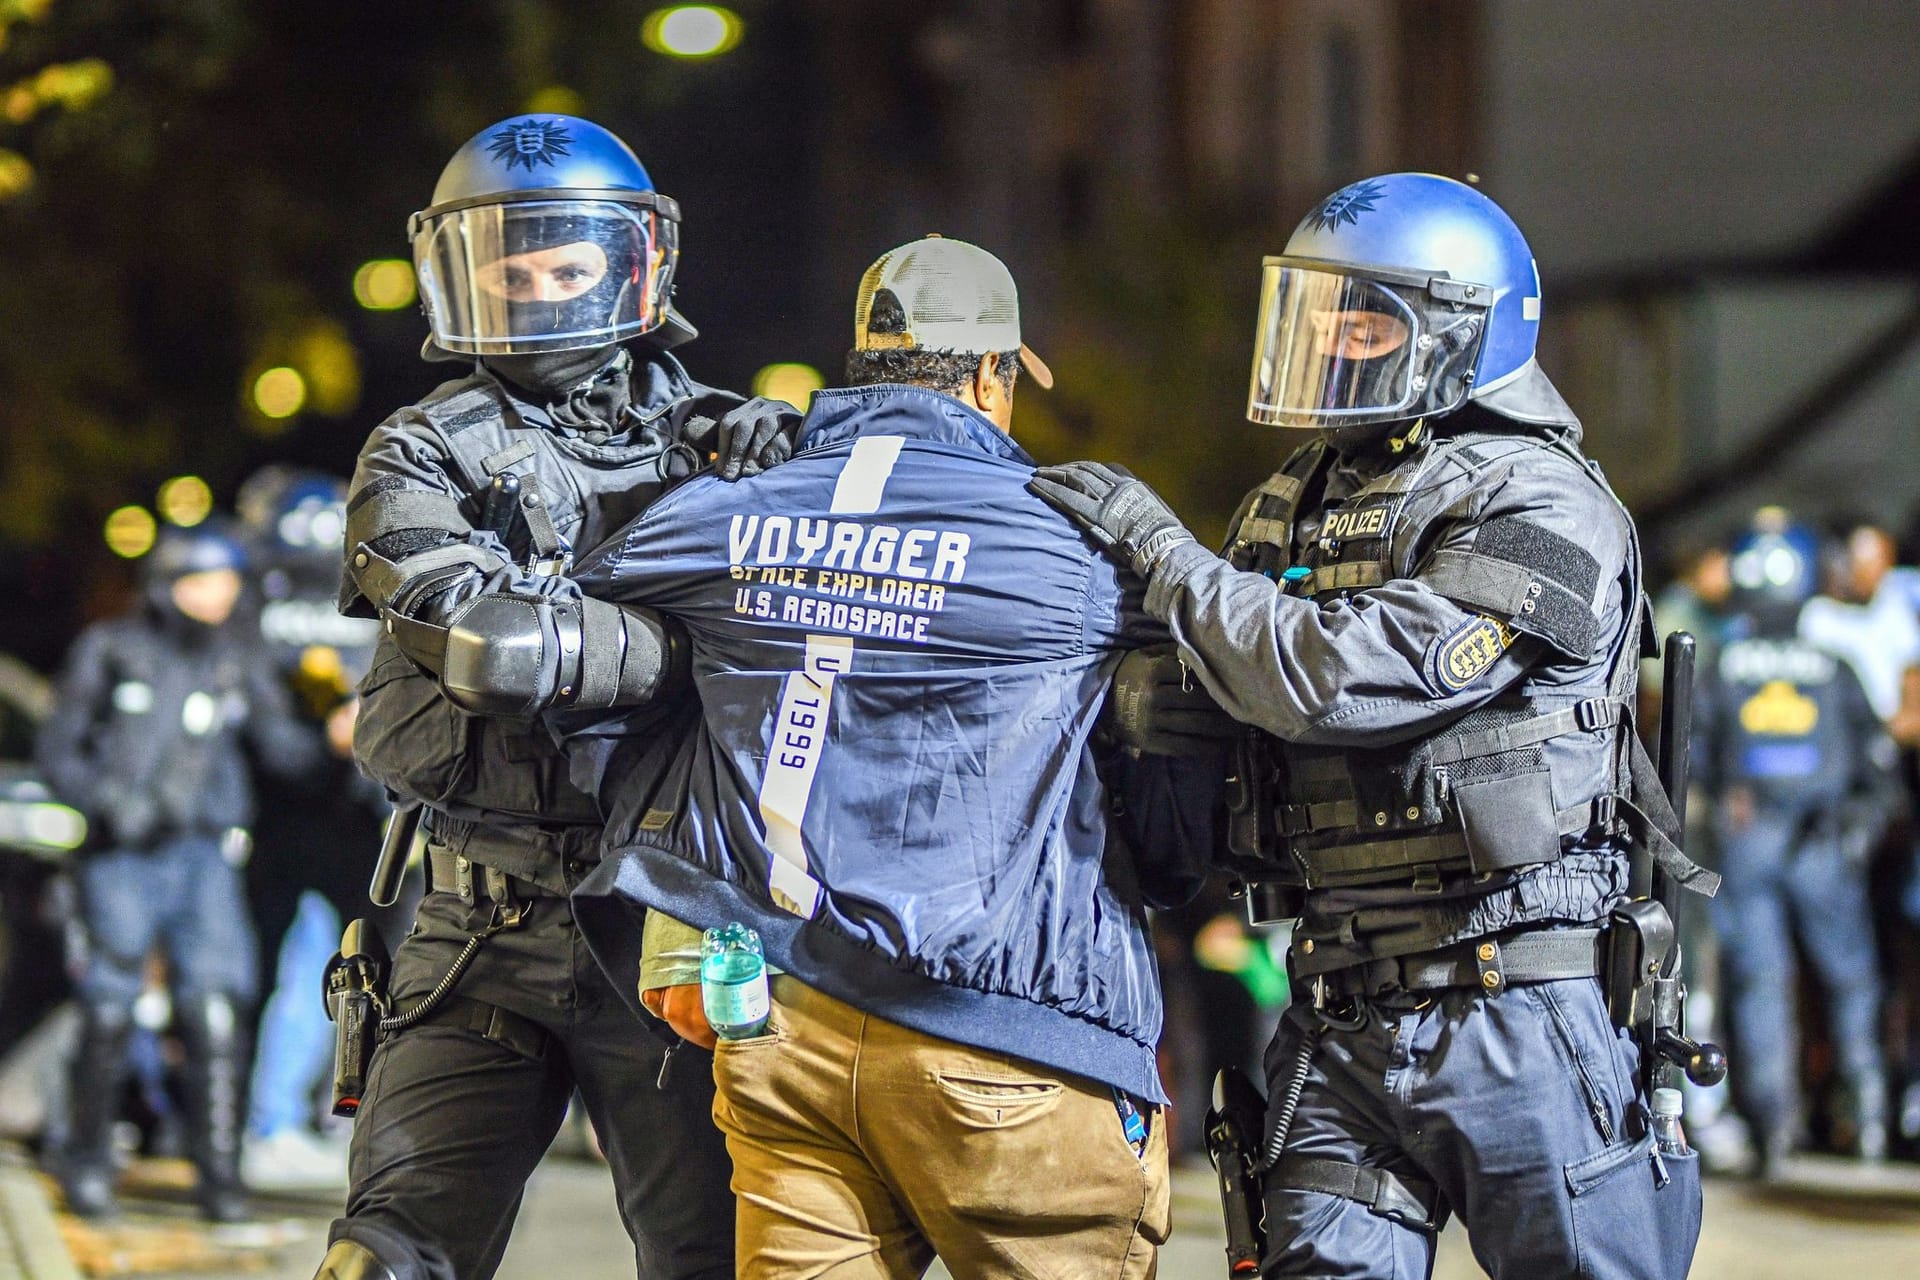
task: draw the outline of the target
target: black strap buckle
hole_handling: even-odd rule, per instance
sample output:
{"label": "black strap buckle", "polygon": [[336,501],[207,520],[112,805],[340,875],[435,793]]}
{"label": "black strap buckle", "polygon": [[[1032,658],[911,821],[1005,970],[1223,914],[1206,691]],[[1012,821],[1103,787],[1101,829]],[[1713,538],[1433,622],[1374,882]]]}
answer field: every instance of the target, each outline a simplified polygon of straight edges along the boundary
{"label": "black strap buckle", "polygon": [[1575,723],[1581,730],[1590,732],[1612,727],[1619,722],[1619,706],[1611,697],[1592,697],[1576,703],[1573,708]]}
{"label": "black strap buckle", "polygon": [[1618,797],[1610,792],[1595,798],[1592,803],[1592,815],[1589,829],[1606,836],[1615,833],[1618,821]]}

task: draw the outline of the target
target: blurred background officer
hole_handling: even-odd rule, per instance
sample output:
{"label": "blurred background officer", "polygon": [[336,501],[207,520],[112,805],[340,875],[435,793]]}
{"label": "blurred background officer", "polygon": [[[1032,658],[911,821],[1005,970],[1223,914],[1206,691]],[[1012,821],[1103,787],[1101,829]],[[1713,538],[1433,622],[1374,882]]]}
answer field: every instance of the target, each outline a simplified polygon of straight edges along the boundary
{"label": "blurred background officer", "polygon": [[386,809],[380,788],[358,772],[351,760],[352,729],[358,704],[353,685],[368,671],[379,628],[377,620],[345,617],[336,610],[345,522],[346,481],[323,473],[277,464],[260,469],[243,483],[234,503],[249,547],[253,608],[266,662],[290,694],[297,721],[312,741],[316,765],[295,778],[263,771],[257,779],[260,803],[246,881],[259,939],[261,989],[269,993],[260,1015],[242,1169],[247,1185],[256,1190],[345,1187],[347,1168],[345,1140],[324,1141],[314,1126],[319,1088],[331,1065],[333,1033],[315,993],[340,938],[343,919],[366,913],[366,851],[377,846]]}
{"label": "blurred background officer", "polygon": [[1715,796],[1714,825],[1728,883],[1710,911],[1718,932],[1740,1065],[1733,1084],[1758,1138],[1763,1174],[1774,1175],[1800,1132],[1795,939],[1803,944],[1826,995],[1829,1022],[1859,1154],[1877,1160],[1887,1152],[1887,1094],[1877,1026],[1881,986],[1867,886],[1867,861],[1899,802],[1893,746],[1851,665],[1795,633],[1799,614],[1818,586],[1817,537],[1776,508],[1762,511],[1732,549],[1733,619],[1726,642],[1698,690],[1696,765],[1702,785]]}
{"label": "blurred background officer", "polygon": [[202,1209],[213,1221],[235,1221],[247,1212],[239,1169],[251,1005],[257,991],[256,946],[239,874],[255,809],[243,739],[273,768],[292,773],[311,764],[314,755],[244,629],[228,625],[243,588],[244,551],[225,525],[212,520],[191,529],[167,529],[143,565],[145,598],[136,613],[88,628],[77,640],[60,684],[58,702],[37,743],[37,760],[56,792],[87,814],[97,839],[76,865],[85,953],[78,987],[84,1023],[72,1074],[70,1135],[55,1164],[71,1210],[90,1217],[114,1211],[112,1135],[144,967],[157,946],[168,964],[177,1029],[186,1050],[187,1119]]}
{"label": "blurred background officer", "polygon": [[[660,1078],[665,1048],[610,987],[577,934],[566,896],[597,861],[601,819],[594,799],[573,786],[553,740],[525,720],[470,717],[460,707],[531,714],[545,705],[601,707],[652,697],[672,662],[658,618],[581,599],[565,575],[576,551],[593,547],[713,452],[724,475],[785,456],[784,415],[750,402],[733,434],[714,423],[741,399],[694,382],[667,349],[695,335],[671,303],[679,213],[620,139],[584,119],[543,115],[514,117],[482,131],[456,153],[409,230],[430,331],[426,357],[472,363],[464,374],[385,420],[365,444],[350,489],[344,612],[382,618],[387,629],[366,680],[354,744],[361,765],[407,805],[424,805],[430,892],[394,962],[391,997],[412,1026],[382,1038],[354,1129],[349,1197],[321,1275],[486,1278],[498,1267],[529,1174],[552,1140],[577,1086],[606,1151],[641,1275],[668,1277],[731,1275],[731,1202],[724,1148],[708,1117],[713,1082],[700,1063]],[[469,946],[479,947],[457,983],[442,984]]]}
{"label": "blurred background officer", "polygon": [[[1121,650],[1163,638],[1116,573],[1068,523],[1025,491],[1033,463],[1008,434],[1019,368],[1047,387],[1052,375],[1023,344],[1014,279],[997,257],[964,242],[931,236],[885,253],[860,278],[848,387],[814,395],[799,458],[737,487],[698,481],[674,492],[580,570],[587,588],[669,609],[689,627],[703,714],[690,756],[688,798],[657,799],[650,770],[609,770],[610,843],[628,846],[615,891],[663,910],[646,921],[648,995],[689,1039],[709,1035],[697,985],[698,930],[740,920],[757,928],[778,967],[768,1034],[719,1045],[715,1112],[734,1158],[741,1276],[920,1277],[938,1253],[956,1275],[985,1279],[1054,1274],[1149,1277],[1171,1224],[1163,1093],[1155,1069],[1162,1011],[1145,906],[1183,901],[1202,876],[1178,841],[1137,840],[1130,858],[1109,837],[1110,800],[1089,738]],[[596,944],[613,956],[633,922],[617,908],[599,930],[587,894],[576,900]],[[1172,824],[1167,790],[1143,802],[1126,785],[1127,809]]]}
{"label": "blurred background officer", "polygon": [[1256,422],[1314,428],[1319,434],[1241,505],[1227,558],[1208,553],[1142,481],[1092,462],[1040,470],[1034,485],[1148,580],[1147,610],[1170,623],[1182,658],[1230,715],[1258,729],[1240,763],[1235,845],[1271,915],[1300,917],[1290,954],[1296,1004],[1267,1053],[1276,1164],[1266,1178],[1267,1274],[1422,1277],[1432,1268],[1434,1224],[1457,1212],[1483,1265],[1495,1274],[1678,1278],[1686,1273],[1700,1225],[1696,1160],[1657,1155],[1636,1084],[1637,1053],[1611,1022],[1599,982],[1601,927],[1627,887],[1625,838],[1631,715],[1643,625],[1640,563],[1632,522],[1579,448],[1580,424],[1533,358],[1540,313],[1539,275],[1519,228],[1478,190],[1438,176],[1399,173],[1347,186],[1320,203],[1264,268],[1248,414]]}

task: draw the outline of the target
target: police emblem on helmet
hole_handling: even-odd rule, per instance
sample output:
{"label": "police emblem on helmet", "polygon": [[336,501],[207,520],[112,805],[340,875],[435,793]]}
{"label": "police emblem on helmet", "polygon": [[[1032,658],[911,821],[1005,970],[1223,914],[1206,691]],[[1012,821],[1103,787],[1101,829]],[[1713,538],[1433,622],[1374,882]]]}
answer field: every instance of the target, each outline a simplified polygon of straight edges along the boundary
{"label": "police emblem on helmet", "polygon": [[488,147],[495,159],[503,161],[509,171],[519,164],[531,172],[536,164],[551,165],[557,159],[571,154],[572,136],[560,120],[523,120],[505,126],[489,140]]}
{"label": "police emblem on helmet", "polygon": [[1384,184],[1376,181],[1364,181],[1341,189],[1327,198],[1308,216],[1307,223],[1320,231],[1333,231],[1343,224],[1356,224],[1360,214],[1370,212],[1385,193]]}

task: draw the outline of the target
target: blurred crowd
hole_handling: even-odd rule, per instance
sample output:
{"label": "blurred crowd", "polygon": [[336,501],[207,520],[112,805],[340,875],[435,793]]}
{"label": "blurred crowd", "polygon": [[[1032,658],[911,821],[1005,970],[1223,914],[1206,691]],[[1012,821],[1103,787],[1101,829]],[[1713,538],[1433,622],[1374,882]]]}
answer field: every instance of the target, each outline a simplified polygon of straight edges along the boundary
{"label": "blurred crowd", "polygon": [[[370,658],[378,624],[337,613],[345,480],[278,465],[256,473],[238,493],[235,516],[211,515],[189,527],[166,526],[135,564],[139,590],[125,613],[85,629],[50,687],[22,668],[8,668],[0,818],[0,1133],[39,1144],[75,1209],[106,1212],[120,1165],[137,1152],[188,1156],[199,1166],[201,1206],[214,1221],[245,1216],[245,1190],[343,1189],[346,1181],[346,1129],[327,1115],[333,1038],[319,993],[345,918],[370,915],[365,882],[386,809],[382,793],[352,766],[355,684]],[[381,927],[405,927],[397,908]]]}
{"label": "blurred crowd", "polygon": [[[383,796],[351,764],[355,695],[378,625],[336,612],[345,484],[318,473],[271,466],[242,488],[234,516],[167,530],[138,563],[142,587],[127,615],[89,628],[51,686],[11,661],[0,668],[0,1132],[38,1145],[75,1204],[110,1205],[116,1168],[139,1151],[187,1156],[200,1165],[202,1205],[215,1220],[243,1215],[245,1191],[340,1190],[346,1183],[346,1123],[328,1115],[332,1036],[319,993],[345,919],[371,915],[396,944],[413,899],[372,912],[365,881],[387,812]],[[1768,507],[1737,531],[1679,554],[1655,603],[1656,631],[1696,636],[1689,851],[1726,875],[1725,891],[1680,921],[1691,977],[1690,1030],[1728,1045],[1735,1067],[1729,1084],[1691,1092],[1687,1127],[1712,1169],[1769,1174],[1795,1149],[1920,1160],[1920,804],[1920,566],[1890,531],[1865,521],[1816,529]],[[1250,929],[1228,883],[1218,882],[1190,907],[1160,916],[1156,935],[1168,1002],[1160,1065],[1175,1103],[1174,1150],[1198,1158],[1209,1083],[1222,1065],[1254,1066],[1289,1000],[1284,929]],[[1647,663],[1641,725],[1658,725],[1664,673]]]}

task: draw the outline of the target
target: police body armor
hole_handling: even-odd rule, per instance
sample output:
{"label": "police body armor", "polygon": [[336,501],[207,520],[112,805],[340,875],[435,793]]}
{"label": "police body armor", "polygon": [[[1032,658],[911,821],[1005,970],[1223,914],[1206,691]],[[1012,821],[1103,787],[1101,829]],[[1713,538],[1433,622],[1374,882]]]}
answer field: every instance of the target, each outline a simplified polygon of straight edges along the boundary
{"label": "police body armor", "polygon": [[252,712],[247,673],[251,654],[233,630],[202,636],[188,653],[139,626],[121,627],[107,657],[111,695],[107,717],[93,730],[103,742],[98,775],[121,790],[152,793],[158,806],[151,841],[179,833],[210,835],[245,826],[252,818],[251,787],[236,734]]}
{"label": "police body armor", "polygon": [[[1569,445],[1532,436],[1467,433],[1433,440],[1418,423],[1398,444],[1407,457],[1338,501],[1322,499],[1334,453],[1321,441],[1306,445],[1249,498],[1235,522],[1228,557],[1237,568],[1263,573],[1296,596],[1323,602],[1412,577],[1483,618],[1441,644],[1428,677],[1439,688],[1460,690],[1493,664],[1519,633],[1537,637],[1567,662],[1533,671],[1511,688],[1428,736],[1368,749],[1317,746],[1251,733],[1241,752],[1229,831],[1230,865],[1259,890],[1249,904],[1261,919],[1298,917],[1306,890],[1363,886],[1435,893],[1467,876],[1485,879],[1555,860],[1575,844],[1603,848],[1620,833],[1631,791],[1631,710],[1644,624],[1637,546],[1631,544],[1621,589],[1626,622],[1615,637],[1603,637],[1594,602],[1606,598],[1597,561],[1580,545],[1522,519],[1502,518],[1480,525],[1471,550],[1429,553],[1432,530],[1472,519],[1515,468],[1549,466],[1577,472],[1615,502],[1602,476]],[[1550,683],[1542,677],[1578,665],[1592,673],[1576,683]]]}
{"label": "police body armor", "polygon": [[[455,540],[354,569],[343,587],[342,612],[370,617],[376,611],[367,594],[383,595],[398,614],[443,588],[450,577],[498,571],[497,551],[536,576],[563,576],[576,550],[589,549],[609,537],[660,495],[671,471],[687,475],[698,463],[691,451],[674,443],[697,408],[714,417],[739,399],[694,383],[672,356],[650,352],[644,364],[636,362],[632,404],[622,412],[624,433],[563,430],[486,369],[447,384],[395,415],[442,463],[455,497],[398,476],[379,476],[350,499],[346,542],[352,558],[390,534],[437,529]],[[407,654],[406,619],[389,616],[362,693],[355,754],[368,773],[394,793],[436,811],[429,824],[445,837],[470,824],[584,826],[601,822],[595,799],[569,781],[567,761],[541,726],[469,714],[452,705]],[[529,851],[528,865],[510,865],[511,852],[495,848],[486,859],[507,872],[564,893],[565,885]],[[510,521],[488,510],[502,492],[514,495]]]}
{"label": "police body armor", "polygon": [[1803,813],[1831,809],[1845,801],[1860,771],[1857,726],[1843,699],[1841,660],[1804,641],[1788,636],[1734,640],[1721,649],[1715,668],[1719,724],[1714,735],[1713,776],[1720,785],[1743,785],[1768,807]]}

